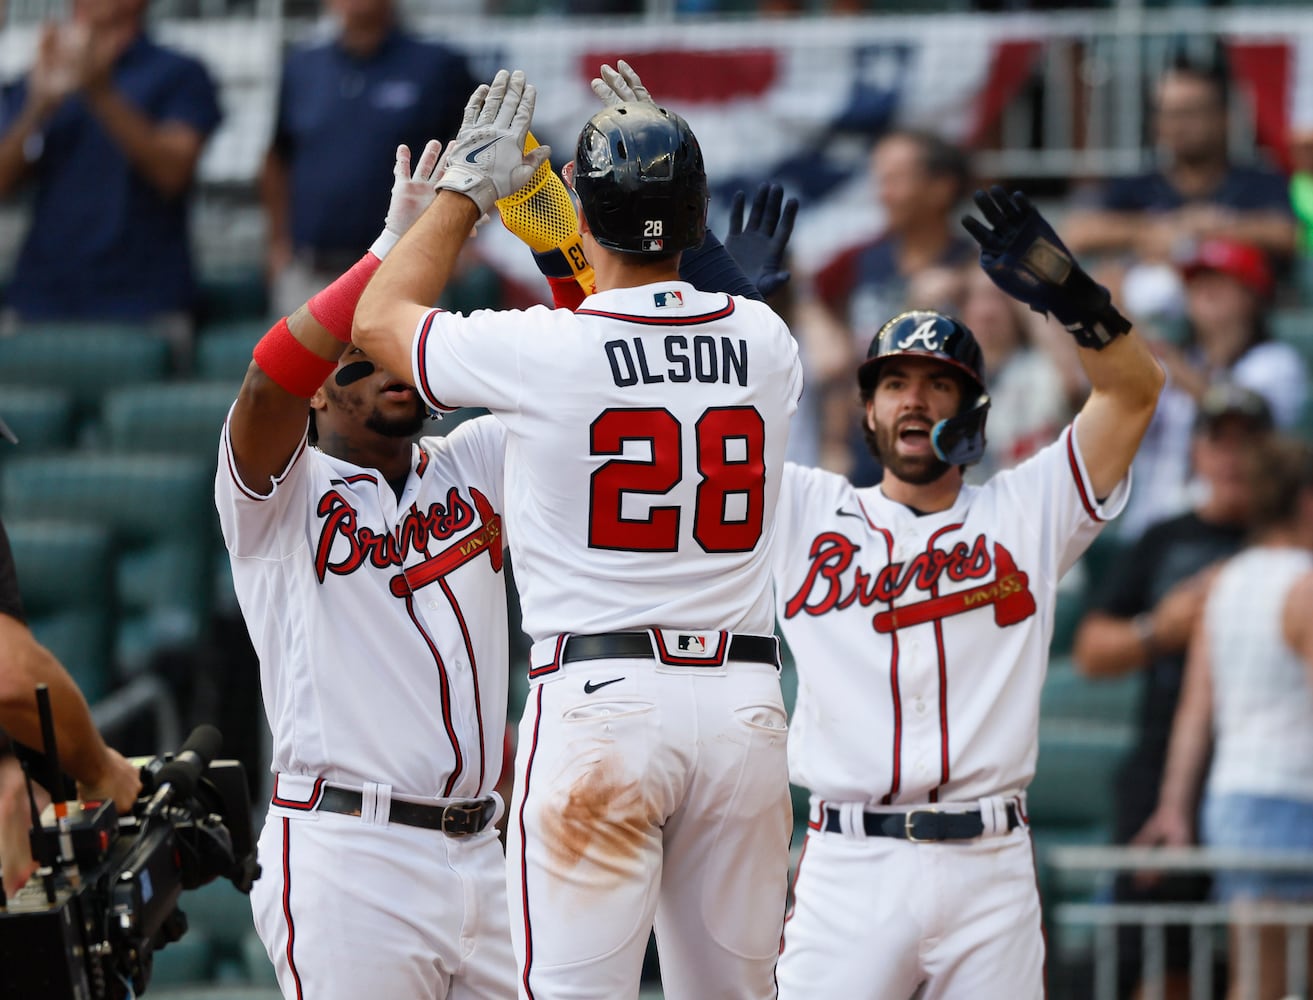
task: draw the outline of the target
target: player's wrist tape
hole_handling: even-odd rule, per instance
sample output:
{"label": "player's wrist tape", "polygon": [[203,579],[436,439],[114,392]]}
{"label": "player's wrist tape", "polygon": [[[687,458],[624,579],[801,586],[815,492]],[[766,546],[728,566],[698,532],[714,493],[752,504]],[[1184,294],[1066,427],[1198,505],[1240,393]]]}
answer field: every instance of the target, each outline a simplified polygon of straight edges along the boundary
{"label": "player's wrist tape", "polygon": [[536,265],[541,273],[548,278],[566,278],[574,280],[575,270],[571,265],[564,252],[558,248],[554,248],[544,251],[534,251],[532,255]]}
{"label": "player's wrist tape", "polygon": [[[340,341],[350,344],[352,326],[355,309],[362,294],[371,277],[381,264],[381,259],[372,249],[339,278],[312,297],[307,304],[307,308],[316,321]],[[383,241],[382,235],[374,246]]]}
{"label": "player's wrist tape", "polygon": [[298,397],[310,399],[336,367],[336,361],[322,358],[299,341],[292,333],[284,316],[257,344],[253,353],[253,360],[269,378],[286,391]]}
{"label": "player's wrist tape", "polygon": [[1113,306],[1109,291],[1077,266],[1063,285],[1072,308],[1062,310],[1063,315],[1054,314],[1081,347],[1101,351],[1116,338],[1129,332],[1132,324]]}

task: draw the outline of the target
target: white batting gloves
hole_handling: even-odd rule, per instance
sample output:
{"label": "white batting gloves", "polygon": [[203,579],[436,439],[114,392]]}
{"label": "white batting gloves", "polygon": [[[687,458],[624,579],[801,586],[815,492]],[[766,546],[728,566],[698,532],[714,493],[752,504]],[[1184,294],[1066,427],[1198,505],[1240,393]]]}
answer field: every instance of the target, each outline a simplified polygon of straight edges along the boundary
{"label": "white batting gloves", "polygon": [[497,200],[517,191],[527,183],[540,164],[550,156],[550,146],[539,146],[525,154],[524,147],[536,99],[536,87],[526,83],[523,71],[511,73],[501,69],[490,84],[478,87],[467,102],[461,129],[443,157],[445,169],[437,183],[437,188],[452,190],[470,198],[485,215]]}
{"label": "white batting gloves", "polygon": [[616,70],[607,64],[603,64],[600,70],[600,78],[593,78],[590,85],[593,91],[606,105],[615,106],[625,103],[641,103],[656,104],[655,100],[643,85],[639,76],[624,60],[618,60]]}
{"label": "white batting gloves", "polygon": [[436,139],[428,141],[412,174],[409,148],[403,144],[397,147],[391,198],[383,231],[371,247],[369,251],[380,259],[384,258],[405,232],[415,223],[436,197],[436,183],[440,173],[439,164],[442,144]]}

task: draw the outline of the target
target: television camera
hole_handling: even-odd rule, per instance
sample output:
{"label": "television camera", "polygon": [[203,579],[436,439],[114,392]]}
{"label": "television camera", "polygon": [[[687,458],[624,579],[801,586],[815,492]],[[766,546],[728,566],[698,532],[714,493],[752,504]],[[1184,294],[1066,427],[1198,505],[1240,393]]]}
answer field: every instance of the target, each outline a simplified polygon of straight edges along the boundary
{"label": "television camera", "polygon": [[0,997],[4,1000],[121,1000],[143,994],[150,981],[154,951],[186,933],[188,921],[178,905],[181,894],[223,876],[245,894],[259,875],[244,767],[235,760],[216,760],[223,738],[212,725],[197,727],[177,753],[132,761],[140,766],[143,789],[130,815],[119,816],[113,802],[68,802],[56,757],[47,695],[37,689],[53,803],[38,815],[29,773],[29,798],[33,814],[32,851],[41,869],[6,903],[0,895]]}

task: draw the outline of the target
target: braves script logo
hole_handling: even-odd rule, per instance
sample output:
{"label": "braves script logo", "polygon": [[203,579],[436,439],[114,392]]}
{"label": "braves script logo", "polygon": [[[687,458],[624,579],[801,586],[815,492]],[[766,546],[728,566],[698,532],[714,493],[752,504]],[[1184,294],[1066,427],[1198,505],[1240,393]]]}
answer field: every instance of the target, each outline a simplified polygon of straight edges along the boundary
{"label": "braves script logo", "polygon": [[891,604],[913,587],[919,592],[933,592],[942,580],[961,582],[993,578],[976,586],[877,612],[871,622],[877,632],[886,633],[958,614],[980,607],[992,606],[997,626],[1013,625],[1035,614],[1036,606],[1025,572],[1019,570],[1011,553],[999,543],[993,543],[992,555],[984,536],[977,536],[971,545],[961,540],[946,551],[936,548],[921,552],[908,562],[890,562],[873,575],[853,563],[861,547],[839,532],[823,532],[814,539],[810,551],[811,564],[800,589],[786,603],[785,618],[791,618],[802,612],[816,617],[857,603],[864,607],[878,603]]}
{"label": "braves script logo", "polygon": [[476,489],[468,489],[473,505],[461,497],[456,487],[448,491],[445,504],[433,502],[425,513],[413,507],[393,532],[381,534],[359,523],[359,513],[344,496],[334,489],[322,495],[317,508],[318,517],[324,518],[316,548],[315,567],[318,580],[322,583],[328,574],[343,575],[352,573],[367,561],[375,568],[402,567],[411,552],[427,552],[431,540],[443,541],[478,524],[480,529],[456,546],[457,565],[486,548],[496,548],[493,568],[500,569],[500,519],[485,496]]}

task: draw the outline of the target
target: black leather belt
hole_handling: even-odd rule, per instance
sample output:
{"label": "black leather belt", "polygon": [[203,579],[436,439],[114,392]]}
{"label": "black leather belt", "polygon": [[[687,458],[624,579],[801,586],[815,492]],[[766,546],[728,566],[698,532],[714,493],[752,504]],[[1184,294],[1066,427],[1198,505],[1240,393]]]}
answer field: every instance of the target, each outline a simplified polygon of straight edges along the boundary
{"label": "black leather belt", "polygon": [[[589,635],[569,635],[561,655],[561,663],[567,663],[603,659],[626,658],[656,659],[648,632],[631,632],[623,631]],[[749,635],[733,635],[731,639],[729,649],[724,659],[765,663],[778,666],[778,643],[774,637]],[[718,666],[719,662],[708,661],[706,666]],[[699,665],[687,661],[685,665]]]}
{"label": "black leather belt", "polygon": [[[984,834],[984,824],[980,811],[956,812],[944,812],[927,809],[898,813],[885,813],[863,812],[863,824],[866,835],[874,837],[889,837],[917,842],[924,841],[972,840]],[[836,833],[842,832],[840,809],[825,807],[824,831]],[[1021,825],[1016,804],[1010,803],[1006,807],[1007,829],[1011,831]]]}
{"label": "black leather belt", "polygon": [[[429,805],[392,800],[389,805],[388,822],[426,829],[438,830],[450,836],[461,837],[481,832],[491,821],[497,808],[493,798],[484,799],[440,805]],[[328,785],[323,791],[318,806],[318,810],[356,816],[361,816],[363,799],[361,792]]]}

